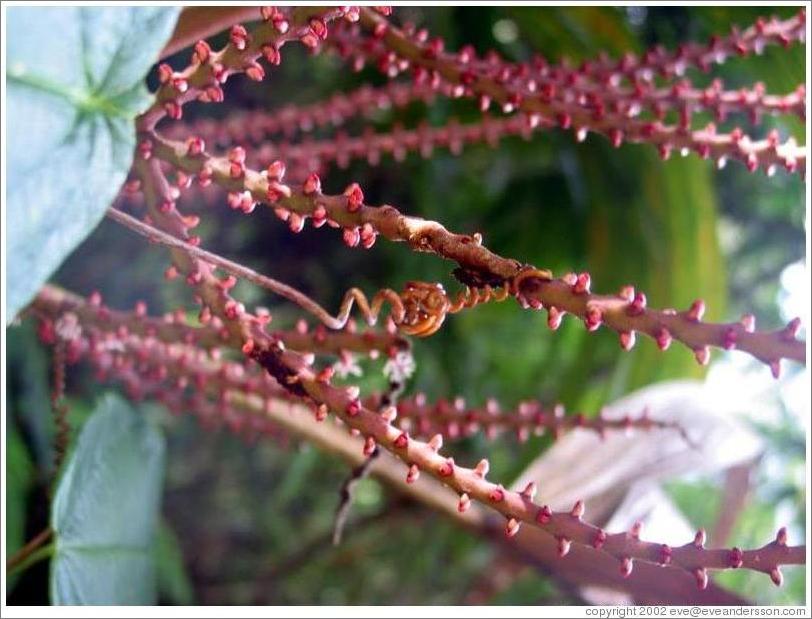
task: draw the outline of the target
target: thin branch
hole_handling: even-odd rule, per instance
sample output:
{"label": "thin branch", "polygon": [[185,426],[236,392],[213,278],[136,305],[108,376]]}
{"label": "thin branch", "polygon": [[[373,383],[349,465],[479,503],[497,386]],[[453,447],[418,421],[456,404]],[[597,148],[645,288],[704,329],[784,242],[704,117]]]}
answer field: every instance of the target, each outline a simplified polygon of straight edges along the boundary
{"label": "thin branch", "polygon": [[36,551],[49,541],[53,535],[54,531],[48,527],[35,536],[20,549],[7,559],[6,566],[7,574],[12,572],[24,563]]}

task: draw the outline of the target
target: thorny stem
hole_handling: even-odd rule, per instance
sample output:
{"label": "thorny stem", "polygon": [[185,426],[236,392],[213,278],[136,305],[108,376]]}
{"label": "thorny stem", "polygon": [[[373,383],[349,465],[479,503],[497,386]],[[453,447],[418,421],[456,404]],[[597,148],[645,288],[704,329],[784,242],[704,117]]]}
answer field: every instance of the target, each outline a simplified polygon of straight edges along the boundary
{"label": "thorny stem", "polygon": [[[133,312],[119,311],[93,304],[79,296],[52,285],[45,285],[32,302],[31,311],[51,321],[44,334],[47,342],[54,342],[53,323],[59,316],[68,313],[76,314],[82,324],[122,336],[131,334],[146,338],[156,338],[166,343],[179,343],[211,349],[227,344],[236,347],[241,346],[241,340],[232,338],[230,332],[219,318],[212,316],[205,325],[197,327],[186,324],[186,313],[168,313],[161,318],[146,315],[147,305],[139,302]],[[348,352],[375,354],[390,354],[410,350],[410,343],[404,337],[381,330],[354,331],[348,328],[342,331],[329,331],[320,326],[310,329],[305,322],[300,322],[295,330],[274,330],[271,335],[287,347],[297,351],[338,355]]]}
{"label": "thorny stem", "polygon": [[414,481],[422,470],[466,497],[496,509],[508,518],[508,535],[515,535],[520,522],[525,522],[553,534],[558,539],[565,555],[571,542],[595,546],[620,560],[626,574],[633,559],[657,563],[668,563],[694,573],[702,589],[707,585],[706,569],[718,568],[745,567],[769,573],[776,582],[781,580],[778,565],[803,563],[805,548],[786,546],[785,533],[780,532],[775,542],[755,551],[727,550],[705,550],[700,542],[673,549],[662,545],[639,541],[639,532],[609,535],[582,521],[583,505],[576,505],[571,513],[555,513],[532,502],[533,491],[529,486],[522,494],[509,491],[497,484],[486,481],[487,463],[481,463],[473,470],[462,467],[438,453],[442,441],[437,437],[424,444],[393,427],[386,417],[360,405],[355,387],[337,388],[312,373],[303,357],[295,353],[271,348],[266,350],[254,350],[251,355],[293,395],[301,396],[320,408],[325,405],[345,423],[365,437],[364,448],[369,449],[370,445],[383,447],[411,466],[407,481]]}
{"label": "thorny stem", "polygon": [[204,153],[188,155],[186,146],[152,134],[152,151],[155,156],[190,174],[206,173],[214,181],[230,191],[249,191],[253,200],[301,217],[315,217],[318,213],[346,229],[355,229],[367,225],[376,233],[390,240],[404,242],[416,251],[435,253],[458,264],[464,275],[477,281],[510,288],[522,306],[548,310],[548,325],[556,329],[566,312],[583,319],[589,330],[596,330],[602,323],[619,333],[623,347],[627,349],[634,345],[634,332],[647,333],[663,350],[675,339],[694,350],[698,361],[703,364],[709,361],[709,346],[745,351],[770,366],[774,375],[779,375],[781,359],[791,359],[805,364],[805,343],[794,337],[801,324],[796,319],[783,329],[770,332],[754,331],[754,317],[746,316],[739,322],[714,324],[703,322],[704,303],[698,301],[686,311],[652,309],[647,307],[645,294],[626,286],[616,295],[591,294],[589,273],[571,274],[555,279],[551,273],[493,253],[482,244],[480,235],[455,234],[437,222],[404,215],[391,205],[377,207],[361,204],[351,210],[346,195],[324,195],[320,189],[309,192],[268,180],[265,174],[246,168],[234,179],[230,161]]}
{"label": "thorny stem", "polygon": [[[596,115],[591,111],[530,90],[524,85],[505,84],[495,78],[492,72],[461,61],[455,56],[418,43],[394,26],[381,14],[362,6],[360,23],[369,30],[391,51],[411,65],[436,74],[439,78],[462,88],[464,92],[493,101],[510,110],[517,110],[537,118],[553,119],[563,127],[573,127],[579,137],[585,137],[588,130],[606,134],[615,145],[619,146],[623,141],[652,143],[666,152],[677,150],[696,151],[704,158],[710,158],[722,162],[731,157],[742,160],[752,170],[762,168],[770,174],[779,166],[804,174],[806,165],[806,149],[795,144],[794,139],[780,145],[776,138],[753,140],[738,131],[728,134],[716,133],[715,127],[693,130],[683,125],[666,125],[659,121],[643,121],[602,111]],[[766,37],[754,27],[736,40],[750,45]],[[793,33],[799,21],[803,32],[803,17],[789,22],[771,26],[782,33],[787,32]],[[711,49],[707,55],[717,57],[721,50]],[[392,60],[388,65],[398,67],[397,60]],[[736,41],[729,43],[735,49]]]}
{"label": "thorny stem", "polygon": [[[40,335],[47,337],[55,320],[69,312],[77,316],[81,327],[81,337],[70,342],[70,362],[75,362],[86,353],[102,371],[113,371],[126,379],[132,393],[139,394],[139,386],[150,381],[165,384],[166,388],[192,386],[200,392],[213,396],[232,391],[255,393],[269,399],[294,402],[298,400],[264,372],[238,362],[212,358],[188,343],[186,338],[171,338],[165,333],[160,341],[155,341],[149,328],[136,333],[121,328],[131,322],[119,320],[116,312],[105,307],[93,306],[79,297],[72,297],[69,303],[49,290],[35,297],[31,311],[40,321]],[[449,403],[444,401],[428,404],[422,394],[399,401],[399,395],[406,383],[392,374],[388,390],[364,399],[365,406],[385,414],[396,413],[398,428],[424,438],[441,431],[451,441],[482,429],[490,439],[501,431],[513,430],[520,441],[539,431],[548,431],[556,437],[567,431],[578,428],[594,432],[602,437],[611,432],[670,430],[678,431],[689,444],[693,444],[685,429],[677,423],[652,419],[646,411],[637,416],[627,415],[620,419],[589,418],[581,414],[565,414],[562,406],[546,407],[535,401],[521,402],[515,411],[500,412],[496,400],[490,400],[484,409],[467,408],[460,397]],[[138,322],[149,324],[162,322],[147,316],[138,316]],[[311,352],[309,348],[302,346],[299,350]]]}
{"label": "thorny stem", "polygon": [[[469,499],[491,507],[507,517],[507,535],[514,536],[523,522],[539,528],[558,538],[562,556],[566,555],[572,543],[592,546],[615,557],[620,563],[622,575],[627,576],[631,573],[634,560],[673,565],[693,574],[700,589],[706,588],[708,583],[707,569],[745,568],[768,573],[776,584],[783,581],[779,566],[783,564],[804,564],[805,546],[786,546],[786,531],[780,531],[775,542],[756,550],[724,549],[706,550],[698,534],[697,542],[676,548],[639,540],[639,532],[609,534],[582,520],[583,504],[579,502],[571,512],[556,512],[532,502],[533,490],[528,487],[524,493],[513,492],[485,479],[488,466],[486,461],[473,469],[463,468],[438,452],[443,440],[440,434],[426,444],[397,429],[383,416],[362,406],[359,400],[357,387],[336,387],[313,371],[308,364],[313,361],[304,356],[280,348],[248,314],[228,312],[233,303],[214,277],[207,274],[190,281],[210,310],[230,322],[232,329],[250,338],[251,346],[242,349],[293,395],[313,403],[317,408],[332,411],[346,424],[363,435],[367,444],[381,446],[410,466],[407,482],[414,481],[422,470]],[[159,166],[151,159],[142,178],[150,214],[163,227],[177,226],[183,234],[188,234],[179,212],[171,205],[164,214],[157,208],[164,200],[153,187],[168,187]],[[201,268],[191,256],[173,248],[173,260],[184,273],[199,273]],[[253,172],[256,181],[267,183],[266,179]],[[433,223],[432,230],[445,229]],[[449,241],[444,234],[439,241]],[[346,212],[343,199],[340,209]],[[217,161],[210,160],[213,170]]]}
{"label": "thorny stem", "polygon": [[55,483],[58,478],[68,449],[70,438],[70,425],[68,419],[68,407],[64,400],[65,392],[66,346],[65,340],[57,334],[57,338],[52,352],[53,376],[53,385],[51,397],[51,402],[55,426],[54,449],[54,467],[50,490],[52,494],[55,488]]}
{"label": "thorny stem", "polygon": [[136,121],[136,128],[141,131],[153,130],[158,122],[168,115],[177,119],[181,117],[183,104],[193,100],[214,101],[223,99],[221,85],[225,83],[230,75],[251,69],[259,71],[256,60],[270,49],[278,60],[280,48],[287,42],[309,35],[310,29],[308,25],[311,18],[318,18],[328,22],[347,15],[342,7],[305,6],[282,11],[278,16],[287,25],[282,29],[277,21],[267,20],[252,30],[238,37],[239,43],[231,42],[219,51],[205,50],[203,59],[196,51],[191,65],[181,73],[172,75],[156,92],[155,101]]}

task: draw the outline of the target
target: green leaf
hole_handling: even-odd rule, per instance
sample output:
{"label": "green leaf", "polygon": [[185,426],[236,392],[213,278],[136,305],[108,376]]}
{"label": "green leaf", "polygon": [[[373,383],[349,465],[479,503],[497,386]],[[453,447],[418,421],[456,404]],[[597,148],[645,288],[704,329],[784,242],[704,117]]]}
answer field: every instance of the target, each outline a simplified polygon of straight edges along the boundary
{"label": "green leaf", "polygon": [[8,236],[7,322],[21,309],[77,245],[95,228],[125,179],[132,160],[135,143],[134,117],[150,103],[143,79],[173,29],[178,9],[145,7],[13,7],[8,10],[6,84],[8,117],[7,130],[8,228],[14,232]]}
{"label": "green leaf", "polygon": [[[25,533],[25,520],[27,497],[33,481],[34,473],[34,468],[25,445],[12,418],[8,417],[5,441],[7,470],[6,481],[6,508],[5,513],[6,535],[6,545],[5,550],[6,560],[23,546]],[[9,591],[15,585],[16,577],[12,576],[9,580],[8,585]]]}
{"label": "green leaf", "polygon": [[73,455],[60,482],[53,504],[52,525],[56,535],[56,549],[51,572],[51,596],[53,604],[150,604],[156,601],[154,543],[164,471],[164,439],[156,428],[118,396],[107,395],[83,428]]}
{"label": "green leaf", "polygon": [[162,599],[177,605],[193,605],[193,590],[191,582],[184,566],[182,550],[176,535],[172,528],[166,521],[162,521],[158,529],[155,544],[155,556],[158,590]]}

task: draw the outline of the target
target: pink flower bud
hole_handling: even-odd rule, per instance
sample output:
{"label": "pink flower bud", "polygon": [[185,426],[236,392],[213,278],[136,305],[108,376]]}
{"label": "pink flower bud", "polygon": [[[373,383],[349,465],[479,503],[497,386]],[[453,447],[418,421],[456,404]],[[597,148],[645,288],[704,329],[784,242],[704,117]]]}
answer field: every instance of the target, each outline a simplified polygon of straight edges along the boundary
{"label": "pink flower bud", "polygon": [[503,486],[497,486],[491,490],[488,495],[488,499],[492,502],[497,503],[504,501],[505,497],[505,492]]}
{"label": "pink flower bud", "polygon": [[520,529],[521,523],[514,518],[509,518],[506,524],[505,532],[506,538],[513,538],[517,534]]}
{"label": "pink flower bud", "polygon": [[201,155],[205,150],[205,143],[203,139],[199,137],[193,136],[188,138],[186,142],[187,152],[187,156],[195,157]]}
{"label": "pink flower bud", "polygon": [[272,44],[267,43],[262,45],[261,50],[262,55],[269,64],[273,66],[278,66],[281,62],[281,54],[279,50],[276,46]]}
{"label": "pink flower bud", "polygon": [[251,61],[244,66],[247,77],[253,81],[257,81],[258,82],[263,80],[265,76],[265,72],[262,66],[256,61]]}
{"label": "pink flower bud", "polygon": [[361,407],[360,401],[357,399],[351,399],[347,404],[345,410],[346,414],[350,417],[356,416],[360,413]]}
{"label": "pink flower bud", "polygon": [[248,44],[248,33],[244,26],[237,24],[232,27],[230,33],[230,42],[237,50],[242,51],[246,49]]}
{"label": "pink flower bud", "polygon": [[285,174],[286,170],[286,166],[284,162],[280,160],[276,160],[267,166],[267,175],[269,179],[277,180],[281,181]]}
{"label": "pink flower bud", "polygon": [[670,333],[665,327],[660,328],[655,337],[656,342],[659,349],[663,351],[667,350],[670,346],[672,341],[672,337]]}
{"label": "pink flower bud", "polygon": [[360,186],[356,183],[352,183],[345,189],[343,194],[347,199],[347,210],[350,212],[357,212],[362,206],[364,199],[364,195]]}
{"label": "pink flower bud", "polygon": [[406,479],[406,483],[409,484],[416,482],[419,477],[420,473],[418,466],[415,464],[411,464],[408,471]]}
{"label": "pink flower bud", "polygon": [[539,509],[536,517],[536,521],[540,524],[548,524],[552,519],[553,514],[549,506],[545,505]]}
{"label": "pink flower bud", "polygon": [[728,556],[728,566],[733,569],[739,569],[743,564],[743,559],[744,555],[742,550],[736,547],[734,547],[730,552]]}
{"label": "pink flower bud", "polygon": [[451,477],[454,473],[454,462],[453,458],[447,458],[445,462],[439,466],[438,472],[439,476],[444,477]]}
{"label": "pink flower bud", "polygon": [[315,173],[311,173],[307,178],[304,183],[303,187],[303,191],[306,195],[310,195],[318,193],[321,193],[321,182],[319,176]]}
{"label": "pink flower bud", "polygon": [[353,228],[345,228],[343,231],[343,239],[345,244],[349,247],[355,247],[359,245],[360,241],[360,232],[359,228],[355,227]]}
{"label": "pink flower bud", "polygon": [[158,79],[161,84],[167,84],[173,78],[174,72],[171,66],[166,63],[161,63],[158,67]]}
{"label": "pink flower bud", "polygon": [[693,322],[701,321],[704,315],[705,311],[705,302],[701,299],[696,299],[692,304],[685,314],[686,318],[687,319]]}
{"label": "pink flower bud", "polygon": [[628,578],[631,574],[633,570],[633,561],[631,557],[625,556],[621,559],[620,569],[620,573],[623,578]]}
{"label": "pink flower bud", "polygon": [[627,309],[627,314],[631,316],[638,316],[644,312],[647,304],[647,300],[646,295],[642,292],[637,291],[635,294],[633,299],[629,305]]}
{"label": "pink flower bud", "polygon": [[548,316],[547,321],[548,327],[552,330],[556,330],[559,328],[563,318],[564,313],[554,306],[550,306],[548,309]]}
{"label": "pink flower bud", "polygon": [[596,307],[591,307],[587,309],[585,320],[585,324],[588,331],[592,332],[598,329],[602,323],[602,313],[600,309]]}
{"label": "pink flower bud", "polygon": [[636,336],[634,331],[624,331],[619,334],[620,344],[622,349],[626,351],[630,350],[634,347],[636,340]]}
{"label": "pink flower bud", "polygon": [[460,496],[457,507],[459,513],[465,513],[470,507],[471,503],[470,498],[467,493],[462,493]]}
{"label": "pink flower bud", "polygon": [[193,63],[204,64],[208,62],[211,56],[211,49],[207,42],[203,40],[200,40],[195,43],[193,55]]}

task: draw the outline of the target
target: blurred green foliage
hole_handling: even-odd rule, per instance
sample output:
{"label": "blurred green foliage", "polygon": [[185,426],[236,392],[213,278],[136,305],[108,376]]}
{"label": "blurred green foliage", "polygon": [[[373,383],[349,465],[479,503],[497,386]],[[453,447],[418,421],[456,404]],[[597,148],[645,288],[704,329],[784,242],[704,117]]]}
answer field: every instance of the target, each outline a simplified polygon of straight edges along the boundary
{"label": "blurred green foliage", "polygon": [[[457,157],[438,150],[430,161],[413,155],[401,164],[387,159],[375,169],[359,161],[322,179],[332,192],[355,180],[361,183],[370,204],[393,203],[409,213],[439,220],[454,231],[481,232],[492,250],[555,271],[591,271],[595,291],[610,292],[630,282],[647,293],[651,305],[685,307],[697,296],[707,300],[709,319],[727,319],[752,310],[764,328],[779,324],[776,296],[781,268],[804,257],[803,183],[780,172],[769,180],[732,163],[720,172],[693,156],[661,162],[652,147],[633,145],[614,150],[599,136],[577,145],[569,132],[550,131],[528,140],[505,139],[498,150],[476,145]],[[372,481],[363,482],[341,547],[331,547],[332,520],[347,465],[306,445],[270,442],[248,445],[224,433],[204,433],[188,418],[168,418],[168,475],[163,513],[181,551],[165,538],[162,600],[175,603],[449,604],[466,602],[474,589],[490,590],[482,571],[501,555],[497,550]],[[579,322],[567,319],[555,335],[547,329],[543,313],[524,312],[508,301],[451,317],[436,337],[414,343],[418,369],[408,388],[435,396],[463,395],[474,404],[494,395],[507,406],[534,396],[594,415],[603,404],[643,385],[672,378],[703,375],[690,352],[677,345],[662,355],[650,340],[640,341],[632,353],[622,353],[615,335],[605,329],[589,336]],[[525,59],[534,51],[579,60],[605,50],[613,55],[659,43],[669,47],[752,22],[761,11],[753,7],[588,8],[481,7],[400,7],[395,13],[444,36],[450,48],[471,42],[480,50],[495,47],[508,58]],[[453,291],[452,264],[381,241],[368,252],[347,249],[335,232],[309,229],[295,236],[263,210],[250,217],[181,202],[181,207],[204,215],[201,231],[206,246],[302,289],[328,307],[335,307],[347,287],[398,289],[407,280],[441,281]],[[144,297],[155,312],[191,305],[187,287],[162,282],[167,255],[105,221],[59,272],[56,281],[82,294],[101,289],[110,306],[125,308]],[[237,77],[227,85],[227,106],[188,106],[187,115],[225,116],[237,107],[274,108],[287,103],[309,103],[381,78],[371,68],[355,75],[329,54],[311,58],[294,46],[284,50],[284,63],[261,85]],[[46,465],[48,416],[45,357],[29,331],[9,330],[9,409],[40,469]],[[804,48],[769,50],[760,58],[730,59],[717,73],[734,86],[763,80],[773,92],[788,92],[805,77]],[[496,478],[508,482],[547,446],[549,438],[535,438],[518,447],[510,437],[491,443],[475,436],[451,447],[464,463],[487,454]],[[577,599],[537,572],[524,569],[507,589],[493,591],[489,601],[501,604],[564,603]],[[469,101],[439,101],[430,110],[421,105],[381,113],[374,124],[381,129],[398,120],[411,127],[423,117],[438,125],[453,117],[472,122],[479,114]],[[689,517],[706,526],[718,508],[705,497],[718,495],[718,479],[673,486],[673,495]],[[742,545],[763,543],[776,512],[768,500],[757,499],[742,517],[734,536]],[[803,570],[794,571],[791,585],[775,597],[742,573],[725,576],[724,583],[758,599],[801,603]],[[237,291],[244,300],[272,307],[275,325],[293,324],[295,309],[242,283]],[[98,391],[87,369],[73,369],[69,388],[78,407]],[[32,578],[18,586],[20,599],[44,601],[45,591]],[[803,125],[788,119],[768,119],[756,133],[773,126],[799,135]],[[515,41],[498,42],[493,25],[502,22],[518,31]],[[379,385],[379,363],[365,363],[364,385]],[[171,61],[180,67],[187,60],[184,53]],[[805,488],[791,499],[803,505]],[[803,462],[803,453],[792,454],[793,463]],[[691,74],[702,85],[708,77]],[[762,477],[761,488],[775,483]]]}

